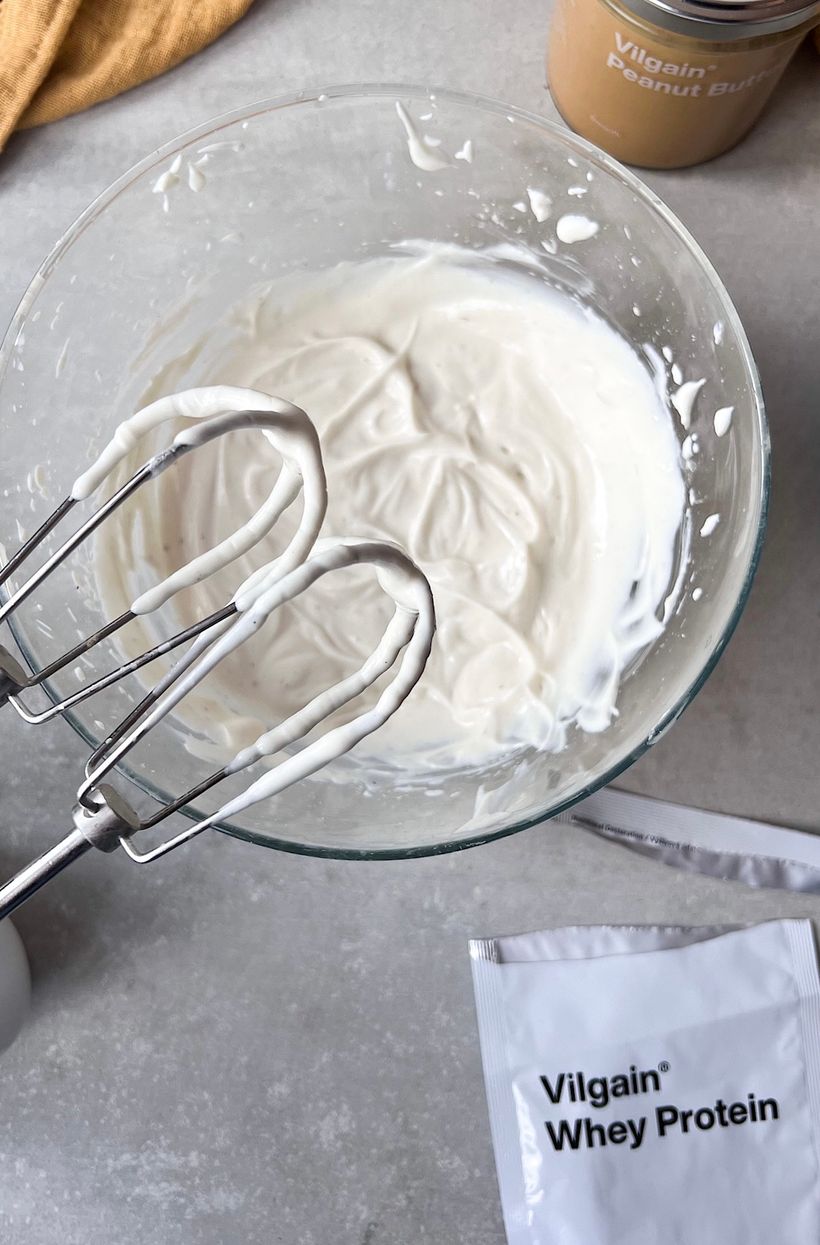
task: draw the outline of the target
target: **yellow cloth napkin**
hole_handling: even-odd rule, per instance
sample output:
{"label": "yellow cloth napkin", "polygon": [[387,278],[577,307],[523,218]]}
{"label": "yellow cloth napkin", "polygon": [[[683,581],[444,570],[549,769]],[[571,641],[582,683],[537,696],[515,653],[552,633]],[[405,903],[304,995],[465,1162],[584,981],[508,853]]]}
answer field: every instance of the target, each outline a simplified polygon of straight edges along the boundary
{"label": "yellow cloth napkin", "polygon": [[28,128],[77,112],[164,72],[212,42],[246,12],[253,0],[0,0],[0,148],[14,128]]}

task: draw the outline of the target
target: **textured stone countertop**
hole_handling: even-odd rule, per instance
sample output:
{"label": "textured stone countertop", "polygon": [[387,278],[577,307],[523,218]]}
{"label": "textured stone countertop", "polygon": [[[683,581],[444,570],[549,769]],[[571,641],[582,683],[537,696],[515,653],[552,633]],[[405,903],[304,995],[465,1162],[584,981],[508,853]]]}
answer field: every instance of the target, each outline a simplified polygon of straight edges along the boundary
{"label": "textured stone countertop", "polygon": [[[548,824],[483,848],[438,859],[372,864],[321,861],[263,851],[216,836],[144,873],[119,856],[87,858],[21,910],[16,920],[33,964],[34,1002],[29,1025],[0,1063],[0,1237],[5,1245],[273,1245],[502,1245],[503,1238],[475,1028],[466,944],[468,936],[576,922],[747,922],[782,915],[820,915],[820,899],[750,889],[669,869],[571,828]],[[647,178],[707,249],[737,303],[762,371],[774,446],[774,489],[769,537],[750,605],[714,676],[678,725],[624,779],[626,787],[684,802],[817,828],[818,605],[820,601],[818,257],[816,214],[820,155],[819,62],[806,52],[793,67],[765,121],[741,147],[712,165]],[[248,17],[206,53],[160,79],[78,117],[13,139],[0,160],[3,271],[0,317],[5,323],[42,257],[79,211],[137,158],[193,123],[260,97],[324,81],[417,81],[487,93],[553,116],[541,62],[550,1],[401,0],[258,0]],[[7,714],[0,719],[2,868],[10,872],[64,829],[84,750],[61,722],[35,741]]]}

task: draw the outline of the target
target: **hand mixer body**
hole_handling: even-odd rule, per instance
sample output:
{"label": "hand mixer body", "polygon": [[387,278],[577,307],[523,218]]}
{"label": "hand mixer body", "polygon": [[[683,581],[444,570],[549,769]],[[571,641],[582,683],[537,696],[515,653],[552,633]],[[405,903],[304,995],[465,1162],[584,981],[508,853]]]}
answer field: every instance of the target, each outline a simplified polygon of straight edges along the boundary
{"label": "hand mixer body", "polygon": [[[192,421],[118,489],[0,606],[0,622],[6,620],[62,562],[139,488],[197,448],[240,429],[258,429],[278,448],[284,461],[279,475],[261,508],[236,532],[136,598],[126,612],[32,675],[7,651],[0,646],[0,704],[7,700],[30,725],[44,722],[176,649],[190,646],[93,752],[77,795],[73,829],[64,839],[0,888],[0,917],[5,916],[80,855],[94,847],[107,853],[120,846],[139,864],[154,860],[218,823],[310,776],[379,728],[398,709],[422,675],[436,630],[433,600],[428,580],[402,549],[388,543],[351,538],[317,541],[327,506],[327,489],[318,436],[306,413],[289,402],[250,390],[216,385],[159,399],[124,422],[90,468],[75,481],[70,494],[0,571],[1,588],[80,502],[91,496],[148,431],[172,418]],[[383,591],[394,601],[394,613],[376,647],[361,667],[258,738],[210,776],[144,819],[104,779],[157,723],[178,705],[223,659],[256,633],[279,607],[297,597],[321,578],[356,564],[372,564]],[[249,577],[224,607],[36,713],[20,697],[40,685],[136,617],[153,612],[186,587],[209,576],[258,544],[298,495],[302,496],[302,519],[281,556]],[[342,725],[333,727],[262,774],[247,789],[169,839],[148,850],[138,850],[132,836],[162,822],[225,779],[299,742],[331,715],[375,683],[398,662],[397,669],[373,706]]]}

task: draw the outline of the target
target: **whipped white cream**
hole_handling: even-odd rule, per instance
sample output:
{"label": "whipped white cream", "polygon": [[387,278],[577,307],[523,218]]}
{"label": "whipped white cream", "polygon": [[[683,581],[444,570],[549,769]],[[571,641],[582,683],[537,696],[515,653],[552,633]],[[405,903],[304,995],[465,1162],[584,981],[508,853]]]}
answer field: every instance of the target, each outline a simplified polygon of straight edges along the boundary
{"label": "whipped white cream", "polygon": [[[426,672],[403,707],[359,752],[414,767],[478,763],[517,746],[559,749],[573,724],[590,731],[603,730],[613,717],[620,675],[633,657],[661,633],[658,611],[669,591],[685,497],[673,422],[649,372],[624,340],[595,315],[534,277],[518,275],[468,252],[432,247],[418,257],[379,259],[286,278],[259,290],[162,377],[163,389],[196,383],[250,386],[300,404],[319,430],[330,495],[322,535],[389,539],[404,547],[431,581],[439,627]],[[230,757],[363,663],[388,625],[390,606],[372,576],[355,568],[322,578],[292,605],[283,604],[261,632],[224,659],[186,701],[183,713]],[[239,431],[201,449],[158,480],[128,516],[102,526],[97,547],[97,581],[108,611],[126,609],[140,585],[171,574],[249,520],[269,494],[281,462],[274,445]],[[289,512],[254,549],[175,598],[173,624],[193,622],[224,604],[258,565],[276,556],[292,534]],[[144,459],[144,447],[117,468],[125,474]]]}
{"label": "whipped white cream", "polygon": [[[233,533],[174,570],[130,603],[130,613],[141,618],[158,611],[180,593],[197,585],[249,552],[273,527],[295,498],[301,496],[302,512],[295,531],[282,553],[250,574],[233,596],[234,613],[206,629],[153,687],[159,698],[139,724],[143,733],[188,701],[224,658],[258,635],[276,611],[328,574],[356,565],[374,569],[377,584],[393,606],[393,613],[377,645],[360,666],[243,747],[223,766],[232,775],[297,743],[299,750],[211,815],[210,822],[234,815],[318,771],[381,727],[402,704],[423,673],[436,627],[430,583],[402,549],[389,544],[350,537],[316,542],[327,506],[326,479],[316,430],[304,411],[290,403],[248,388],[223,385],[196,388],[159,398],[121,423],[89,468],[76,479],[70,495],[76,502],[90,497],[140,446],[147,434],[169,422],[186,421],[170,444],[133,475],[129,495],[179,462],[183,456],[241,430],[260,432],[282,457],[281,470],[272,473],[273,487],[249,519],[244,519]],[[352,704],[381,679],[377,702],[307,741],[338,709]],[[114,509],[119,531],[131,534],[141,522],[140,512],[125,519]],[[99,577],[104,581],[111,548],[108,542],[97,545]],[[127,736],[102,763],[101,774],[130,748]],[[91,772],[85,786],[92,789],[98,776]]]}
{"label": "whipped white cream", "polygon": [[[261,498],[257,509],[228,536],[201,551],[130,601],[127,608],[136,615],[151,614],[182,590],[229,566],[265,537],[301,491],[303,503],[301,519],[286,549],[276,559],[275,571],[280,577],[306,559],[318,536],[327,508],[327,487],[316,429],[304,411],[290,403],[247,388],[225,385],[192,389],[157,399],[121,423],[89,468],[75,480],[70,494],[74,501],[84,500],[94,493],[119,465],[135,456],[146,434],[167,423],[186,422],[173,439],[171,451],[184,452],[200,447],[217,435],[222,436],[241,428],[261,432],[282,457],[281,470],[272,474],[270,495]],[[160,460],[159,471],[165,470],[171,454]],[[247,598],[250,583],[239,593]],[[217,422],[215,416],[233,416]],[[122,524],[120,515],[113,521]]]}

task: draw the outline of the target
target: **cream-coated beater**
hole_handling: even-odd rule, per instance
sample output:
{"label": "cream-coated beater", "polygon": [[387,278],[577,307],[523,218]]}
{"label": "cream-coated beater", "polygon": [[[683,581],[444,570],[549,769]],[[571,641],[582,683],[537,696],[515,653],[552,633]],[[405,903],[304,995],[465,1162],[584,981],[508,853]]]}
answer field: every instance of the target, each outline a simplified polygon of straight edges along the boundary
{"label": "cream-coated beater", "polygon": [[[386,542],[353,538],[318,539],[328,500],[319,439],[307,413],[290,403],[250,389],[217,386],[190,390],[157,400],[121,424],[90,468],[77,478],[69,494],[0,569],[0,586],[6,598],[0,608],[0,623],[5,622],[59,566],[139,489],[197,448],[242,429],[260,431],[278,450],[283,464],[266,500],[254,515],[231,535],[137,597],[126,611],[32,674],[5,648],[0,645],[0,704],[7,701],[27,724],[41,724],[180,648],[183,653],[91,753],[77,795],[71,832],[0,888],[0,917],[7,915],[57,873],[93,847],[108,853],[120,847],[137,863],[153,861],[206,830],[310,776],[379,728],[400,706],[420,678],[431,648],[435,627],[433,599],[427,578],[402,549]],[[167,716],[222,660],[256,633],[281,605],[293,600],[324,576],[357,564],[370,565],[395,609],[377,645],[361,666],[267,731],[199,783],[143,818],[107,779],[154,726]],[[299,496],[302,502],[301,520],[282,554],[248,578],[222,608],[58,699],[48,681],[139,616],[154,612],[185,588],[204,579],[254,547]],[[109,475],[148,431],[170,420],[185,422],[167,447],[154,454],[13,590],[6,588],[74,509],[99,490]],[[265,770],[243,791],[157,845],[140,849],[134,836],[161,823],[231,776],[280,753],[284,759]],[[310,740],[306,740],[329,716],[361,694],[395,666],[395,671],[372,706]],[[50,703],[39,711],[29,707],[27,694],[39,687],[47,693]]]}

